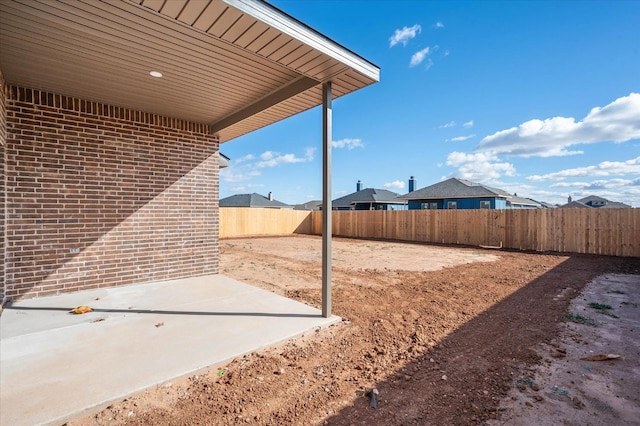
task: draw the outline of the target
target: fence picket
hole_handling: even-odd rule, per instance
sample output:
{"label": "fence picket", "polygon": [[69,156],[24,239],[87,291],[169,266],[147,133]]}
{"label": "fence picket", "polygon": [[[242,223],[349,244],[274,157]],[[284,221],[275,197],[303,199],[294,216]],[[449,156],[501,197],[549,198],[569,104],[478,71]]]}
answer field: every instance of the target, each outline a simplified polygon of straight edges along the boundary
{"label": "fence picket", "polygon": [[[332,211],[333,231],[334,236],[362,238],[378,238],[394,240],[479,246],[501,246],[505,248],[525,250],[567,252],[640,257],[640,208],[619,209],[575,209],[491,210],[423,210],[399,211]],[[263,235],[322,234],[322,212],[317,212],[259,208],[220,208],[220,238],[227,238]]]}

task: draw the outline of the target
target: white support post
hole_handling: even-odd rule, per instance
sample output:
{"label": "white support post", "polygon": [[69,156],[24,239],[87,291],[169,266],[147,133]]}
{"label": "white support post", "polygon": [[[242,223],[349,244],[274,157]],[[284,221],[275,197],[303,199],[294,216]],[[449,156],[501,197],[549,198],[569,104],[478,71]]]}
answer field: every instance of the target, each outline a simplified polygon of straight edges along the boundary
{"label": "white support post", "polygon": [[322,84],[323,102],[322,124],[323,128],[323,173],[322,228],[322,316],[326,318],[331,317],[331,262],[332,218],[331,183],[332,115],[332,101],[331,82],[327,82]]}

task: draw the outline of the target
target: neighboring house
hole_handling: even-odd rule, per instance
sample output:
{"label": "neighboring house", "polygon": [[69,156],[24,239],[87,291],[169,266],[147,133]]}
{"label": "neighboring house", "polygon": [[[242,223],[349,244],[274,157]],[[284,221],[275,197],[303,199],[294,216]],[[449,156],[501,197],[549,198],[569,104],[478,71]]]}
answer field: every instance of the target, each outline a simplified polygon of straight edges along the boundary
{"label": "neighboring house", "polygon": [[559,206],[547,202],[541,201],[537,201],[530,199],[532,201],[536,202],[540,204],[542,208],[556,208]]}
{"label": "neighboring house", "polygon": [[519,197],[515,195],[507,197],[507,209],[522,209],[541,208],[545,207],[541,203],[531,199],[527,198]]}
{"label": "neighboring house", "polygon": [[220,207],[240,207],[263,208],[293,209],[291,206],[274,199],[272,194],[270,191],[267,197],[266,197],[256,193],[248,194],[239,194],[220,199],[219,203]]}
{"label": "neighboring house", "polygon": [[590,208],[592,207],[585,204],[575,200],[570,200],[569,202],[563,205],[559,206],[559,208]]}
{"label": "neighboring house", "polygon": [[370,188],[362,189],[362,182],[358,181],[356,187],[357,191],[332,201],[332,210],[400,210],[405,209],[406,202],[397,198],[399,194],[387,190]]}
{"label": "neighboring house", "polygon": [[503,190],[494,188],[481,184],[458,178],[452,178],[408,193],[399,197],[399,199],[408,201],[408,210],[433,209],[507,209],[540,208],[540,204],[529,199],[515,196]]}
{"label": "neighboring house", "polygon": [[293,209],[296,210],[317,211],[321,210],[322,208],[322,200],[313,200],[305,203],[301,204],[294,205]]}
{"label": "neighboring house", "polygon": [[572,200],[572,197],[568,197],[568,203],[559,207],[561,208],[631,208],[631,206],[620,202],[611,201],[601,197],[597,196],[591,195],[578,200]]}

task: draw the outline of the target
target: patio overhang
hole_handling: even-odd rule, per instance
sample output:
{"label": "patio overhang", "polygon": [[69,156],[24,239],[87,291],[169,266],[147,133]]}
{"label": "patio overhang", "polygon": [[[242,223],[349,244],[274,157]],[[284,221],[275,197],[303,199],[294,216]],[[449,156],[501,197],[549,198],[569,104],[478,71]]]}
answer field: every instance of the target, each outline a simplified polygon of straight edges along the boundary
{"label": "patio overhang", "polygon": [[[224,142],[322,104],[322,83],[331,81],[333,97],[337,98],[379,81],[379,68],[370,62],[267,3],[259,0],[58,0],[7,0],[0,2],[0,66],[6,83],[211,125],[211,130]],[[161,79],[150,76],[151,70],[161,72]]]}
{"label": "patio overhang", "polygon": [[[323,106],[323,135],[324,143],[323,194],[328,203],[325,215],[330,215],[330,156],[331,100],[365,87],[379,81],[379,67],[264,1],[257,0],[4,0],[0,2],[0,69],[7,84],[209,125],[211,133],[217,135],[222,143],[317,106]],[[323,294],[331,294],[325,280],[330,280],[330,253],[323,253]],[[330,300],[323,299],[323,313],[330,316]],[[330,244],[324,244],[323,250],[330,251]],[[331,239],[330,228],[324,238]]]}

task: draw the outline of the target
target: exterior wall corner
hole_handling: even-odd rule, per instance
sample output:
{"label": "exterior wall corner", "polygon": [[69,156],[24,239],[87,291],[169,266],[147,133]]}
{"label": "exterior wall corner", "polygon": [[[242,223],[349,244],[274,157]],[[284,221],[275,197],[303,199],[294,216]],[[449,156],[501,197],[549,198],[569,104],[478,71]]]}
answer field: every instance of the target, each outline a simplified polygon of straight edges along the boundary
{"label": "exterior wall corner", "polygon": [[218,273],[219,191],[219,142],[206,125],[9,85],[6,94],[6,135],[4,171],[6,195],[4,284],[5,296],[16,298],[43,296],[80,290],[157,281]]}

